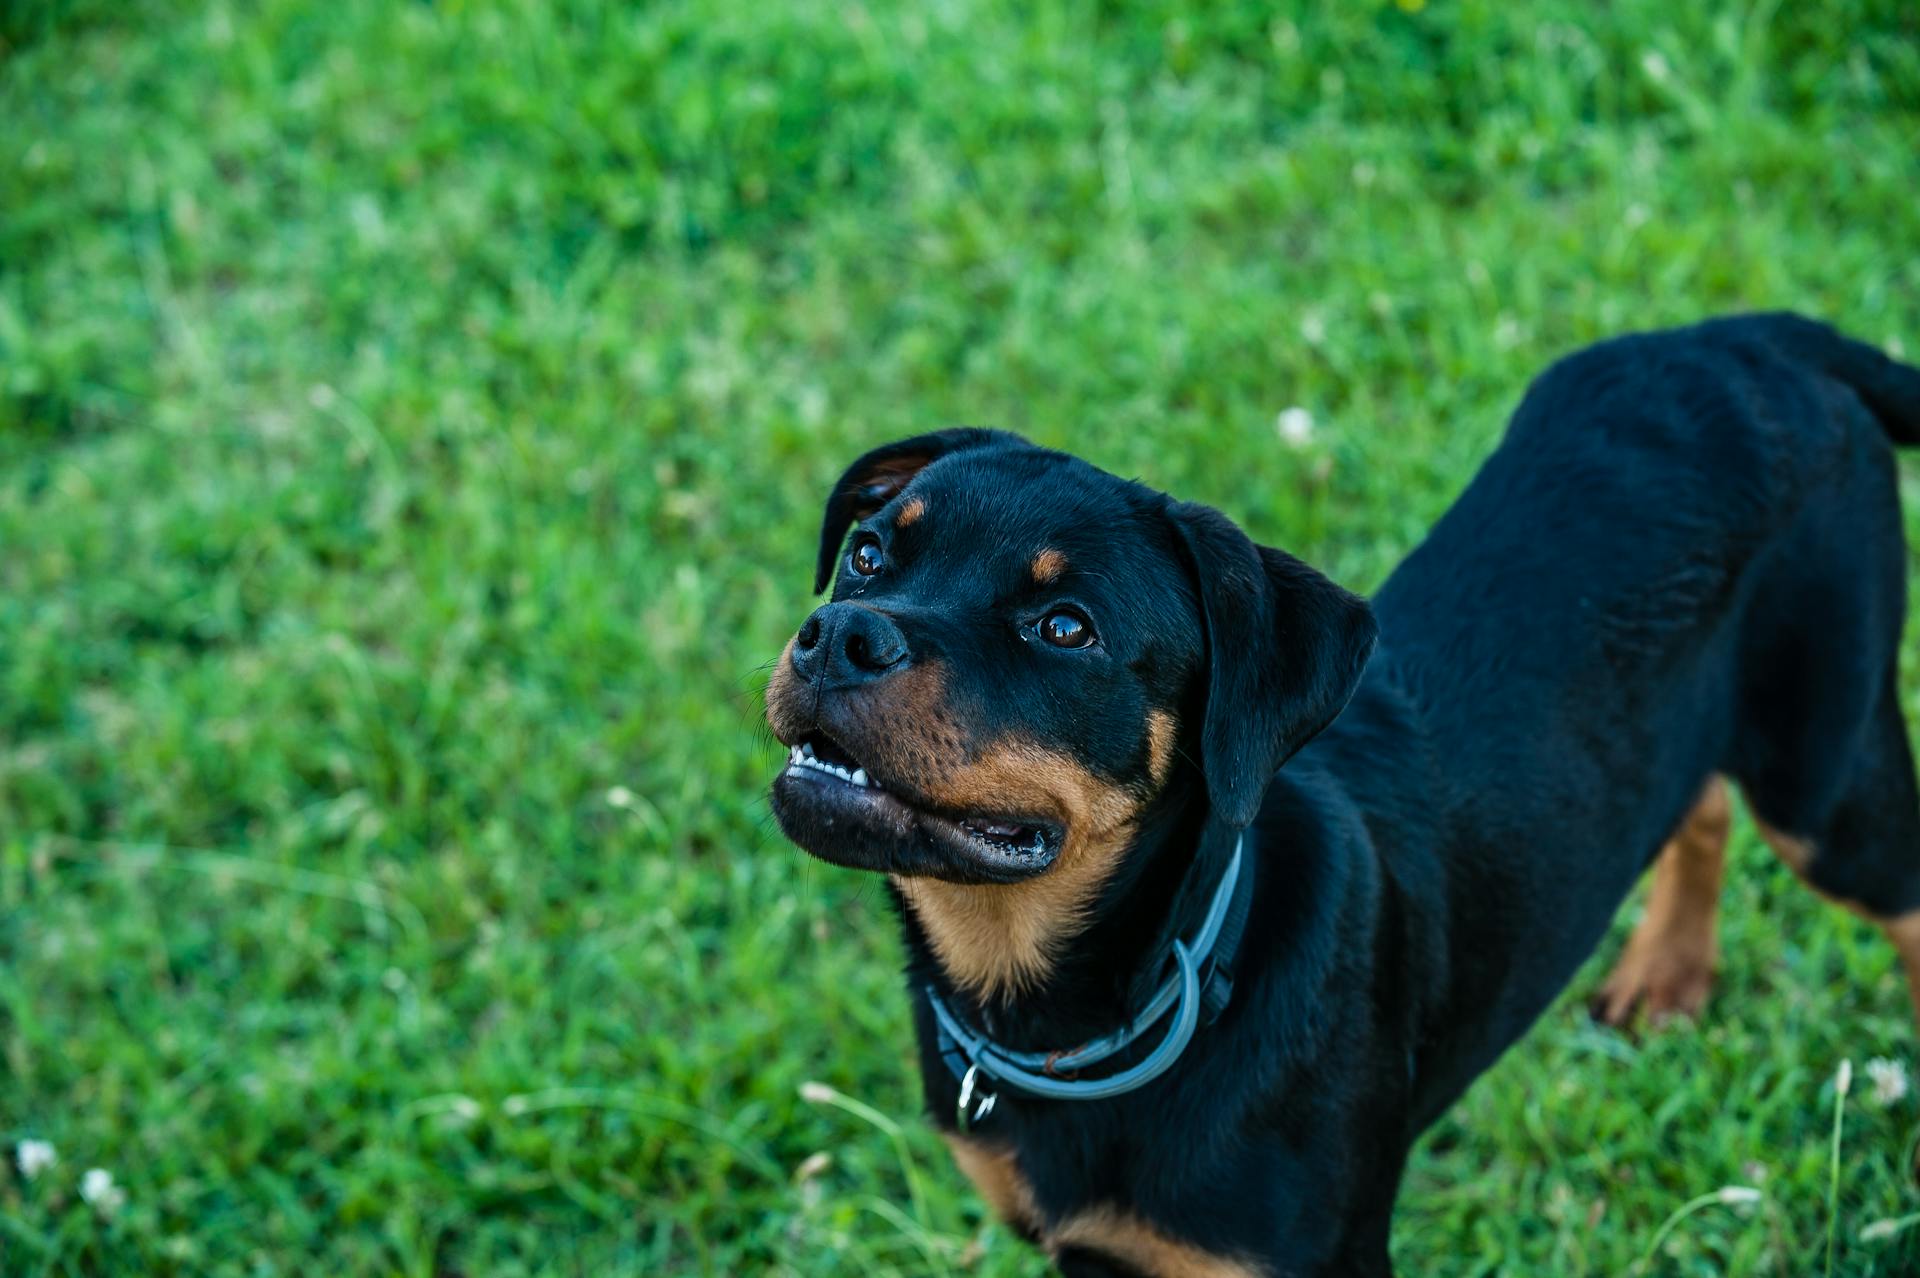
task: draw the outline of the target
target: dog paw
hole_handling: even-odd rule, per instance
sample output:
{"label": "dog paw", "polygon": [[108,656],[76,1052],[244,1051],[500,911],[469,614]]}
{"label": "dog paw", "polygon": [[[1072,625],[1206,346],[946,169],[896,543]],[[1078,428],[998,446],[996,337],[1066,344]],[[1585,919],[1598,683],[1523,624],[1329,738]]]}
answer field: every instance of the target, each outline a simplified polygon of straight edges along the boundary
{"label": "dog paw", "polygon": [[1629,1025],[1637,1014],[1644,1014],[1649,1024],[1656,1027],[1677,1017],[1696,1018],[1704,1007],[1713,983],[1714,954],[1708,948],[1672,946],[1658,948],[1630,944],[1614,970],[1589,1005],[1594,1020],[1620,1029]]}

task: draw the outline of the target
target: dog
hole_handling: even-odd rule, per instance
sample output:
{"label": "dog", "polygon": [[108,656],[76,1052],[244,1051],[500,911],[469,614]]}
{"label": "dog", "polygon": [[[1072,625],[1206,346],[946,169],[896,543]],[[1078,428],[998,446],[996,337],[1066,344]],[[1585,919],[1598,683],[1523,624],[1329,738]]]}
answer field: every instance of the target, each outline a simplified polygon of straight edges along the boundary
{"label": "dog", "polygon": [[1226,517],[1000,431],[952,428],[885,445],[854,461],[826,498],[814,588],[833,592],[786,645],[766,689],[768,723],[789,752],[770,799],[784,833],[816,858],[885,875],[900,921],[927,1108],[988,1204],[1068,1276],[1388,1275],[1391,1210],[1411,1144],[1547,1008],[1599,941],[1642,871],[1654,867],[1649,904],[1594,1008],[1610,1024],[1698,1012],[1713,975],[1730,783],[1739,785],[1770,847],[1809,885],[1881,926],[1913,982],[1920,977],[1920,796],[1896,684],[1907,572],[1892,445],[1920,443],[1920,373],[1811,320],[1779,312],[1616,338],[1565,358],[1532,383],[1496,449],[1461,496],[1368,603],[1284,551],[1257,545]]}

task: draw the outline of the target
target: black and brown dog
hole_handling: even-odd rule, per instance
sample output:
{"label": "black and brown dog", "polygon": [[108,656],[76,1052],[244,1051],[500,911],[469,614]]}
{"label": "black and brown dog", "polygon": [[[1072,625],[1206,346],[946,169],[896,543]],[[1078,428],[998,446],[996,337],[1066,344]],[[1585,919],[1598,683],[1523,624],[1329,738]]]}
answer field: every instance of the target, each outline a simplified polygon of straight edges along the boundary
{"label": "black and brown dog", "polygon": [[771,795],[783,830],[819,858],[888,875],[904,929],[927,1103],[965,1170],[997,1211],[1072,1275],[1386,1275],[1391,1207],[1411,1143],[1556,998],[1644,869],[1655,866],[1650,906],[1595,1007],[1609,1021],[1698,1010],[1712,975],[1730,779],[1742,788],[1771,846],[1813,887],[1882,925],[1913,978],[1920,975],[1920,801],[1895,679],[1907,575],[1891,442],[1920,444],[1920,374],[1804,318],[1767,314],[1612,340],[1561,361],[1534,384],[1479,476],[1368,604],[1282,551],[1255,545],[1229,519],[1003,433],[960,428],[894,443],[857,460],[827,499],[815,587],[834,589],[780,658],[766,698],[773,731],[793,752]]}

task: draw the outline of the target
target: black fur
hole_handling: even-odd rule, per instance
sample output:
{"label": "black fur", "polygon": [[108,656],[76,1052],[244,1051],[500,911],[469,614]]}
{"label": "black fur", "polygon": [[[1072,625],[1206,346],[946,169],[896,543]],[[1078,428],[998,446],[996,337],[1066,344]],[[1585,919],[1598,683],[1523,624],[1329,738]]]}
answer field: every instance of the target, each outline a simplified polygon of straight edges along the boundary
{"label": "black fur", "polygon": [[848,528],[854,521],[866,519],[898,495],[912,478],[933,461],[959,451],[991,444],[1025,442],[1008,433],[972,428],[953,428],[887,444],[864,455],[840,477],[825,504],[814,588],[819,593],[833,579],[835,557]]}
{"label": "black fur", "polygon": [[[1039,986],[1007,999],[975,999],[951,986],[912,911],[902,911],[929,1114],[951,1126],[956,1087],[934,1051],[927,982],[1011,1046],[1068,1047],[1115,1026],[1158,974],[1170,939],[1192,930],[1238,827],[1250,822],[1258,888],[1232,1003],[1167,1076],[1135,1095],[1084,1104],[1005,1097],[976,1136],[1014,1151],[1039,1207],[1038,1233],[1092,1204],[1118,1206],[1180,1242],[1276,1275],[1386,1275],[1391,1208],[1410,1144],[1539,1016],[1602,937],[1618,905],[1713,773],[1732,776],[1761,818],[1816,845],[1815,884],[1883,918],[1920,908],[1920,803],[1895,678],[1907,578],[1890,440],[1920,443],[1920,374],[1800,317],[1766,314],[1611,340],[1561,361],[1531,386],[1503,441],[1452,509],[1366,605],[1287,555],[1253,546],[1224,518],[1002,434],[950,432],[892,446],[855,464],[834,491],[823,527],[822,584],[899,624],[907,667],[937,661],[964,754],[1013,734],[1050,743],[1144,803],[1133,835],[1088,919]],[[940,845],[909,831],[913,856],[802,801],[786,777],[775,786],[775,810],[795,841],[832,859],[943,876]],[[856,760],[887,731],[888,672],[850,691],[813,689],[815,719]],[[1036,648],[1031,618],[1063,598],[1086,611],[1101,638],[1084,653]],[[1180,722],[1171,776],[1154,782],[1140,727],[1157,708]],[[883,542],[886,572],[863,580],[836,559],[849,521]],[[1077,1245],[1055,1255],[1067,1273],[1132,1273],[1118,1257]],[[1027,568],[1040,549],[1058,549],[1070,567],[1054,587],[1035,588]],[[890,523],[903,493],[924,498],[926,514],[905,528]]]}

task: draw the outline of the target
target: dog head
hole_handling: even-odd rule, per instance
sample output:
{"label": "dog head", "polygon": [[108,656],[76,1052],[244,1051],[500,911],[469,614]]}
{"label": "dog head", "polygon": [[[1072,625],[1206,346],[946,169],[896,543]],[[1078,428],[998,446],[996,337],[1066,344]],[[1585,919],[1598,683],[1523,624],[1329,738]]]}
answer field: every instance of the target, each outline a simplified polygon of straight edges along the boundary
{"label": "dog head", "polygon": [[[1079,904],[1109,873],[1146,807],[1181,785],[1196,791],[1228,825],[1251,822],[1273,771],[1338,713],[1352,692],[1375,637],[1367,605],[1284,552],[1256,546],[1219,512],[1168,497],[1002,431],[954,429],[896,442],[860,457],[831,490],[822,526],[815,589],[831,589],[831,601],[807,617],[776,664],[766,695],[770,726],[791,753],[771,792],[779,824],[799,846],[829,862],[892,873],[912,900],[916,883],[1003,887],[1057,881]],[[968,898],[1005,904],[1005,892]]]}

